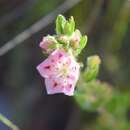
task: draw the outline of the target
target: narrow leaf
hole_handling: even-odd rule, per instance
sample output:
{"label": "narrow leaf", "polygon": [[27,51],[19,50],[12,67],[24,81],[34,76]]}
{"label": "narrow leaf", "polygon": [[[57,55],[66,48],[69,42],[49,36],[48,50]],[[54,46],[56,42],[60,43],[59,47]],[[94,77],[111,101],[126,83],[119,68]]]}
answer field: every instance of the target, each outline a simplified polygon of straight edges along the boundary
{"label": "narrow leaf", "polygon": [[69,20],[70,27],[71,29],[71,35],[75,30],[75,22],[73,16],[71,16]]}
{"label": "narrow leaf", "polygon": [[63,34],[63,32],[66,21],[65,17],[61,15],[58,15],[56,21],[56,33],[59,34]]}
{"label": "narrow leaf", "polygon": [[80,54],[82,50],[83,50],[87,43],[87,36],[85,35],[86,36],[82,36],[80,41],[79,48],[77,48],[76,53],[76,55]]}

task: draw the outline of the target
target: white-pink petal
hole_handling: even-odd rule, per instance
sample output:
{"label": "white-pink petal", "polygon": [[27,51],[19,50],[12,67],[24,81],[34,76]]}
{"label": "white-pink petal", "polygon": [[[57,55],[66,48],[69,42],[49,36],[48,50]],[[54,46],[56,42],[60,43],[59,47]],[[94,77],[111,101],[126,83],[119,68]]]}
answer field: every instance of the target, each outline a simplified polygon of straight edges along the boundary
{"label": "white-pink petal", "polygon": [[37,70],[38,70],[41,76],[45,78],[45,82],[47,91],[48,94],[63,93],[70,96],[73,95],[75,86],[79,77],[80,70],[80,66],[79,63],[77,63],[74,57],[69,55],[69,54],[62,50],[56,50],[50,54],[50,56],[39,65],[37,66]]}
{"label": "white-pink petal", "polygon": [[48,59],[47,57],[47,59],[42,62],[42,63],[37,66],[37,69],[41,76],[45,78],[48,78],[54,74],[54,64],[55,64],[53,60],[52,59]]}
{"label": "white-pink petal", "polygon": [[74,94],[74,90],[75,86],[76,85],[72,84],[72,82],[68,82],[65,84],[62,83],[62,81],[61,83],[59,79],[51,78],[45,78],[45,82],[47,93],[50,94],[64,93],[65,95],[72,96]]}

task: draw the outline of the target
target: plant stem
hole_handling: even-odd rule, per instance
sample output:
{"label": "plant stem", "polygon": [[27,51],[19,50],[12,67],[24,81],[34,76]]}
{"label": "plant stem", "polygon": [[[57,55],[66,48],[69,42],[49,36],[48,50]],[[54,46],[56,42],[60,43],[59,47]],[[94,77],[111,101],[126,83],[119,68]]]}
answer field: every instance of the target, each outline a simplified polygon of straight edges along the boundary
{"label": "plant stem", "polygon": [[0,113],[0,121],[13,130],[21,130],[15,125],[8,119]]}

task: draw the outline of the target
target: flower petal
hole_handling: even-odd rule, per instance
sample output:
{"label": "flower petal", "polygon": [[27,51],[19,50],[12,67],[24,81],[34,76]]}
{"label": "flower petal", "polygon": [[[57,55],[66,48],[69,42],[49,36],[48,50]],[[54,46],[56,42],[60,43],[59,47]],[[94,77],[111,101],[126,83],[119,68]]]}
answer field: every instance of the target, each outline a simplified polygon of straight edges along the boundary
{"label": "flower petal", "polygon": [[61,93],[63,92],[63,87],[60,83],[59,85],[59,82],[56,82],[58,81],[53,78],[45,78],[45,83],[47,91],[48,94],[52,94]]}
{"label": "flower petal", "polygon": [[37,66],[37,69],[42,77],[46,78],[51,77],[54,73],[54,69],[55,65],[54,67],[55,61],[52,60],[54,59],[47,58],[47,59],[42,62],[42,63]]}
{"label": "flower petal", "polygon": [[[45,81],[45,83],[48,95],[49,94],[64,93],[65,95],[72,96],[74,94],[74,90],[76,82],[74,82],[70,80],[66,79],[52,78],[46,78]],[[66,80],[66,84],[65,82]]]}
{"label": "flower petal", "polygon": [[58,50],[56,50],[51,53],[51,57],[53,58],[57,61],[62,60],[60,59],[64,58],[68,56],[67,53],[66,53],[62,50],[56,49]]}

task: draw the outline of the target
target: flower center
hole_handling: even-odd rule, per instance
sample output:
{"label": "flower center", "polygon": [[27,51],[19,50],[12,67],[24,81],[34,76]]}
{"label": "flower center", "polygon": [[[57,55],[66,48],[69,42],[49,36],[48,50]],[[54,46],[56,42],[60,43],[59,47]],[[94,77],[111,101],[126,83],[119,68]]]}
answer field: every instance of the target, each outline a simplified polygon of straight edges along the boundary
{"label": "flower center", "polygon": [[60,64],[58,64],[57,69],[57,73],[59,77],[66,78],[69,74],[69,68],[68,64],[64,63]]}

